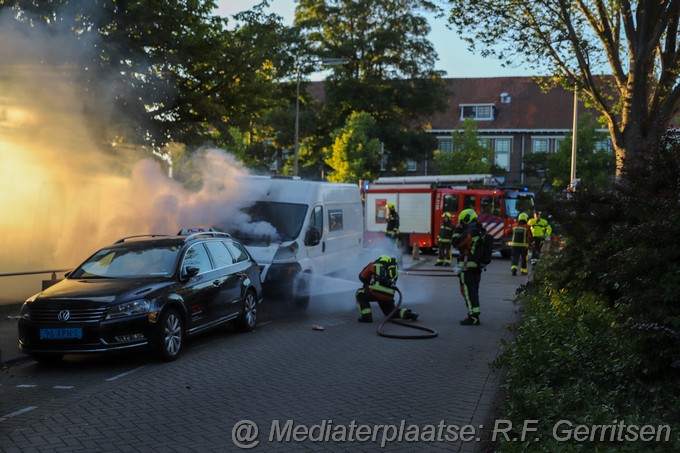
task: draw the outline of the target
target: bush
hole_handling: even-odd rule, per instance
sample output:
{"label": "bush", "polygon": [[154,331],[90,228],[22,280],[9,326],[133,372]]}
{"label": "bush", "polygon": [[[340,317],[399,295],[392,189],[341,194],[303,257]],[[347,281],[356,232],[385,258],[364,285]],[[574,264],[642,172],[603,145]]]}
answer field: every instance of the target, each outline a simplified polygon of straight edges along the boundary
{"label": "bush", "polygon": [[[549,210],[559,225],[565,246],[556,254],[542,259],[530,284],[523,288],[516,301],[524,306],[524,316],[516,331],[516,337],[497,362],[507,367],[506,398],[499,417],[513,422],[512,436],[521,439],[524,421],[536,420],[538,430],[523,441],[501,440],[502,451],[680,451],[678,403],[680,399],[677,389],[680,382],[680,268],[680,238],[672,226],[680,224],[680,148],[674,139],[667,139],[656,152],[632,162],[624,178],[607,191],[587,190],[579,192],[571,199],[553,204]],[[627,426],[670,426],[672,439],[668,442],[618,441],[615,427],[621,423]],[[589,427],[600,425],[607,427],[601,441],[602,427],[595,435],[596,441],[561,441],[553,436],[552,428],[561,420]]]}

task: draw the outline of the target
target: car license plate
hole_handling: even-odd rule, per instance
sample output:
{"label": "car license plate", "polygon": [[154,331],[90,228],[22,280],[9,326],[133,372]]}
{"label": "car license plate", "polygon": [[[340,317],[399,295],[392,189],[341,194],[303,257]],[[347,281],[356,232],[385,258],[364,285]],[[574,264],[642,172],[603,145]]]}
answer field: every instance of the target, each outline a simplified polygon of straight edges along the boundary
{"label": "car license plate", "polygon": [[40,339],[78,339],[82,338],[82,328],[78,327],[79,328],[40,328]]}

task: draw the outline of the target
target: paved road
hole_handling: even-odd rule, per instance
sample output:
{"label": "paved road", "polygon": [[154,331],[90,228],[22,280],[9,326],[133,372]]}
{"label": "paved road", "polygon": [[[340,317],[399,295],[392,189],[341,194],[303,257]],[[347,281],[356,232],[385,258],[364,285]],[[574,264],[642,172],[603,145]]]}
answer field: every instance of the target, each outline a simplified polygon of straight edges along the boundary
{"label": "paved road", "polygon": [[[466,315],[456,279],[416,276],[404,271],[398,280],[404,296],[403,305],[421,314],[418,323],[436,329],[438,337],[424,340],[389,339],[376,335],[377,324],[358,324],[353,294],[358,282],[328,278],[315,284],[317,292],[307,313],[301,316],[268,315],[254,333],[216,332],[189,342],[178,362],[160,364],[138,356],[69,358],[56,367],[44,367],[28,359],[10,363],[0,374],[0,450],[4,452],[47,451],[242,451],[234,442],[233,433],[244,435],[254,431],[242,423],[249,419],[260,431],[254,451],[377,451],[385,443],[384,451],[484,451],[489,445],[482,441],[493,426],[492,412],[501,374],[490,365],[499,354],[501,339],[511,337],[506,327],[516,320],[515,289],[527,279],[510,275],[508,260],[496,260],[482,276],[482,326],[460,326],[457,322]],[[435,270],[431,256],[404,265],[423,270]],[[312,330],[312,325],[323,325],[324,331]],[[402,332],[410,335],[419,332],[408,328]],[[390,325],[391,332],[406,328]],[[472,440],[456,439],[462,434]]]}

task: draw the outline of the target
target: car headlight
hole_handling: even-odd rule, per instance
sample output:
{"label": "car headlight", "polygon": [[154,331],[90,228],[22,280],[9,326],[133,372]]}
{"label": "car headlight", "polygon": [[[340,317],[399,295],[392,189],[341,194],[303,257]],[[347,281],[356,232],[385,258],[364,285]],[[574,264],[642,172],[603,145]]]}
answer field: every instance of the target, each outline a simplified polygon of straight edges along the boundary
{"label": "car headlight", "polygon": [[125,303],[114,306],[110,309],[108,314],[106,317],[107,320],[113,319],[117,319],[125,317],[148,313],[150,306],[149,301],[145,300],[137,300]]}
{"label": "car headlight", "polygon": [[294,258],[299,249],[299,246],[297,242],[294,242],[290,244],[285,246],[280,246],[277,250],[273,259],[274,262],[281,261],[289,260]]}
{"label": "car headlight", "polygon": [[19,318],[25,320],[30,320],[30,304],[26,303],[23,303],[20,309]]}

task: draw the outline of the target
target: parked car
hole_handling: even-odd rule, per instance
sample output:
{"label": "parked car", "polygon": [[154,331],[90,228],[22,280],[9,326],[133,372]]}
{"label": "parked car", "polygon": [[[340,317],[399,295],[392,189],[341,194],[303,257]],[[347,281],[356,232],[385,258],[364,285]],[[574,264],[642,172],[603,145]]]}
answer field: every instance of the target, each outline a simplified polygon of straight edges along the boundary
{"label": "parked car", "polygon": [[258,307],[263,299],[258,265],[243,245],[228,234],[211,230],[182,230],[177,236],[147,235],[126,237],[96,252],[59,282],[28,299],[22,306],[18,323],[19,349],[40,361],[59,360],[65,355],[144,349],[150,350],[164,361],[177,359],[186,338],[231,322],[246,332],[256,327]]}

